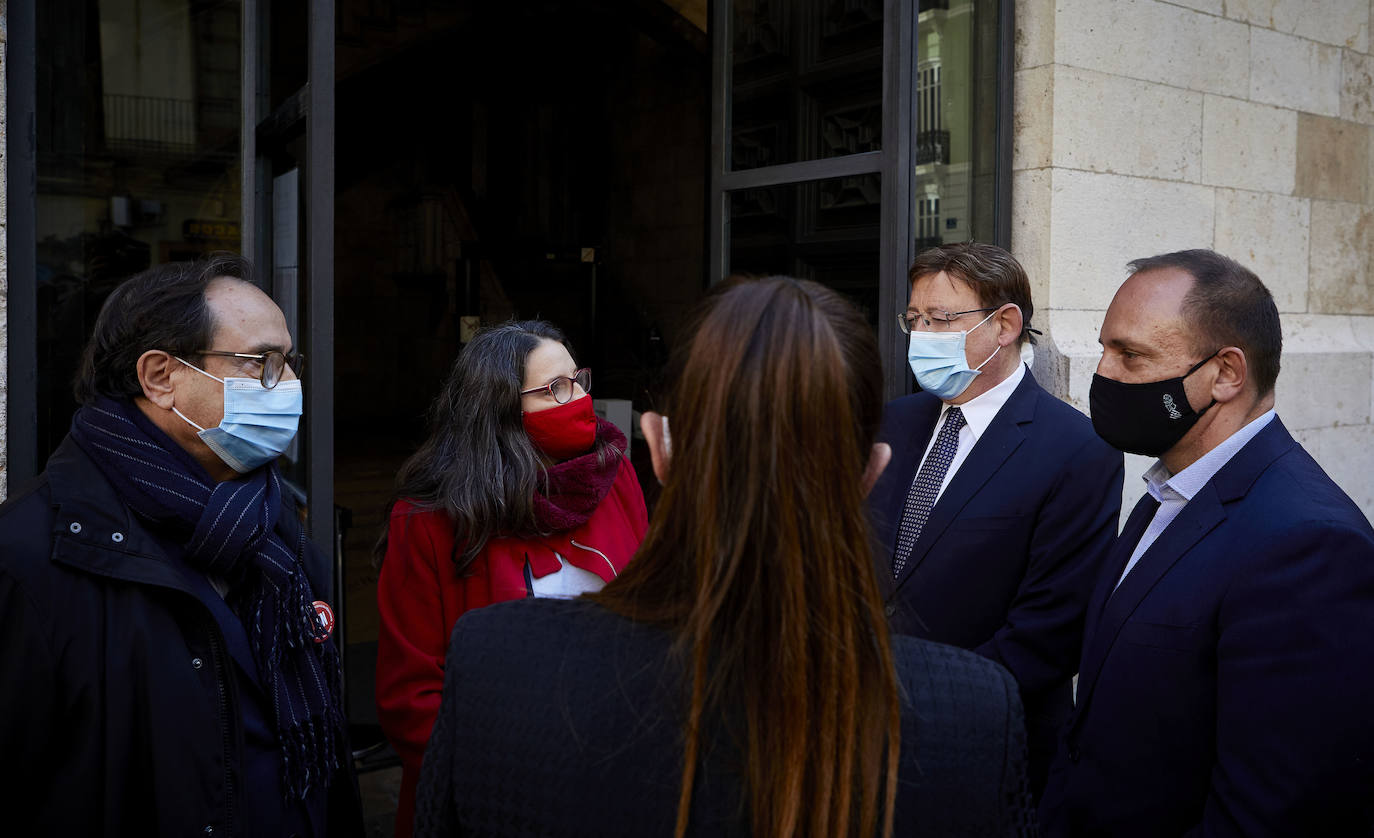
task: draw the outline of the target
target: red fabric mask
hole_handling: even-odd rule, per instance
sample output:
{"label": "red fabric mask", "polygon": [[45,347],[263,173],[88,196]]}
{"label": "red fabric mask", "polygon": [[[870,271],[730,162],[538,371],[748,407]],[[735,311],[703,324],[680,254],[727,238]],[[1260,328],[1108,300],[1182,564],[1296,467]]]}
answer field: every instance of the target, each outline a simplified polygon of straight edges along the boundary
{"label": "red fabric mask", "polygon": [[522,422],[525,430],[535,447],[554,460],[566,460],[589,451],[595,441],[597,423],[591,397],[583,396],[567,403],[547,410],[522,413]]}

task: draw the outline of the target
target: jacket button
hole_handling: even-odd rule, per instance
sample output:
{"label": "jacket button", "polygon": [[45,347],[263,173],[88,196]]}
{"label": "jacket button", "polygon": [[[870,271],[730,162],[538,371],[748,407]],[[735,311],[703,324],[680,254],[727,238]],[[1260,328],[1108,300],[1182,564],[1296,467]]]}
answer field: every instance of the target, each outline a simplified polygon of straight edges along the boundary
{"label": "jacket button", "polygon": [[1075,764],[1079,763],[1081,756],[1081,752],[1077,746],[1070,746],[1068,753],[1068,757],[1071,762]]}
{"label": "jacket button", "polygon": [[895,614],[896,608],[893,604],[889,604],[885,606],[884,611],[885,615],[890,618]]}
{"label": "jacket button", "polygon": [[69,530],[74,534],[79,534],[82,530],[82,525],[78,522],[72,522],[69,527]]}
{"label": "jacket button", "polygon": [[124,535],[120,532],[114,532],[111,536],[111,540],[116,543],[121,543],[124,539]]}
{"label": "jacket button", "polygon": [[196,657],[192,659],[191,664],[194,669],[198,670],[202,668],[203,663],[202,658]]}

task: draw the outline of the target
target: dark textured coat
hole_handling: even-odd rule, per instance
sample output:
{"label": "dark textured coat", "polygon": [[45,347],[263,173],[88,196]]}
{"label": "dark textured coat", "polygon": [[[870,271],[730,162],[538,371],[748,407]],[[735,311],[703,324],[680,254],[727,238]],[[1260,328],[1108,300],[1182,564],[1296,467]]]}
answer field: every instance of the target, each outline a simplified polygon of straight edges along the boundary
{"label": "dark textured coat", "polygon": [[1028,372],[977,442],[936,503],[900,578],[892,580],[892,554],[904,505],[943,403],[926,392],[891,401],[885,409],[880,439],[890,444],[893,457],[869,495],[879,577],[885,584],[892,630],[970,649],[1004,665],[1020,684],[1028,720],[1033,788],[1043,784],[1058,730],[1071,710],[1071,679],[1078,669],[1085,608],[1117,530],[1123,481],[1123,456],[1096,436],[1088,417],[1043,390]]}
{"label": "dark textured coat", "polygon": [[[572,601],[522,600],[467,613],[455,626],[440,715],[424,759],[416,812],[416,836],[664,836],[672,834],[681,780],[683,699],[680,668],[669,652],[671,637],[661,629],[635,624],[585,599]],[[895,836],[1015,836],[1029,833],[1022,714],[1015,683],[1002,667],[965,651],[910,638],[895,638],[894,651],[903,698],[902,732]],[[738,753],[719,743],[703,745],[704,760],[698,772],[689,835],[748,835],[750,822],[743,808]]]}
{"label": "dark textured coat", "polygon": [[[243,729],[236,711],[244,687],[242,669],[253,661],[235,661],[214,619],[195,592],[192,572],[165,543],[136,520],[84,452],[68,438],[52,456],[43,475],[0,507],[0,767],[0,806],[8,835],[235,836],[244,834],[245,808],[256,804],[240,795]],[[326,804],[329,836],[350,836],[362,832],[356,784],[349,768],[335,777]],[[312,548],[306,556],[312,584],[320,591],[329,576],[327,560]],[[278,525],[292,544],[299,524],[284,510]]]}

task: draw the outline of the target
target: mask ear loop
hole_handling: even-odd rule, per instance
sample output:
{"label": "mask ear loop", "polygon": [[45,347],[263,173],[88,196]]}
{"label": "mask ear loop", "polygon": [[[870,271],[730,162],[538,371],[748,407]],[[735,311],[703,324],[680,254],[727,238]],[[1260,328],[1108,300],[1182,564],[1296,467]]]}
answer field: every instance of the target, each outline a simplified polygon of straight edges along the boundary
{"label": "mask ear loop", "polygon": [[990,313],[976,325],[963,333],[966,335],[980,327],[998,314],[1003,309],[1000,305],[997,309]]}
{"label": "mask ear loop", "polygon": [[[1017,305],[1014,303],[1008,303],[1000,306],[972,328],[963,333],[965,336],[978,328],[1000,313],[1005,305]],[[1001,347],[1000,342],[997,347],[991,355],[976,367],[972,370],[978,372],[1000,352]],[[1017,307],[1019,312],[1019,305]]]}
{"label": "mask ear loop", "polygon": [[200,433],[204,433],[206,429],[191,420],[183,414],[174,406],[171,409],[175,414],[186,422]]}
{"label": "mask ear loop", "polygon": [[[1190,376],[1211,360],[1218,356],[1223,347],[1217,350],[1191,367],[1184,375],[1179,377],[1181,387],[1184,379]],[[1199,418],[1218,403],[1214,397],[1207,406],[1200,410],[1195,412]],[[1184,396],[1186,401],[1186,389],[1184,389]]]}
{"label": "mask ear loop", "polygon": [[1180,376],[1180,379],[1185,379],[1190,376],[1204,365],[1214,358],[1218,356],[1223,347],[1218,349],[1191,367],[1184,375]]}
{"label": "mask ear loop", "polygon": [[1001,346],[999,344],[992,354],[975,368],[974,371],[981,372],[981,369],[995,357],[1000,351]]}
{"label": "mask ear loop", "polygon": [[224,379],[219,378],[177,356],[172,356],[176,360],[188,367],[222,384],[225,383]]}
{"label": "mask ear loop", "polygon": [[[172,356],[176,360],[188,367],[222,384],[225,384],[224,380],[217,377],[177,356]],[[173,405],[172,410],[177,416],[185,421],[199,432],[204,433],[206,429],[188,418],[183,414]]]}

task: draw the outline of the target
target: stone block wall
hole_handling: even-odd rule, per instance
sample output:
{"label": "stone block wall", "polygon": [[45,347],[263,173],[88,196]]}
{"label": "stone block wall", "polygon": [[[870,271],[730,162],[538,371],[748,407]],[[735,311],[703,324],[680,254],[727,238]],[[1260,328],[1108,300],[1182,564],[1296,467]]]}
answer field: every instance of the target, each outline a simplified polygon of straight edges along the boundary
{"label": "stone block wall", "polygon": [[[1036,373],[1054,392],[1086,412],[1102,316],[1133,258],[1190,247],[1211,247],[1253,268],[1273,292],[1283,320],[1285,350],[1277,390],[1278,414],[1336,481],[1374,517],[1374,0],[1016,0],[1013,250],[1031,275],[1045,339],[1037,352]],[[1124,515],[1142,493],[1146,457],[1128,457]]]}

